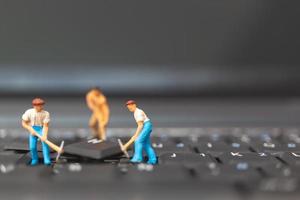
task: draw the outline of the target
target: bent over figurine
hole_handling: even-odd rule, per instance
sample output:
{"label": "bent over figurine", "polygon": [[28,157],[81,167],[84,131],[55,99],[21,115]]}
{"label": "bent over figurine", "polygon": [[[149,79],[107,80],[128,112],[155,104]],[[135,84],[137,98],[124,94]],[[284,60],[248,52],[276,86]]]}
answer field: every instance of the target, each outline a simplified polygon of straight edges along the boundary
{"label": "bent over figurine", "polygon": [[156,164],[157,162],[157,158],[154,150],[151,145],[151,141],[150,138],[152,130],[152,124],[150,120],[143,110],[139,109],[137,106],[135,101],[131,100],[130,100],[128,101],[127,101],[126,105],[129,111],[134,113],[134,117],[136,121],[138,126],[136,131],[135,133],[129,141],[123,146],[121,146],[122,152],[126,152],[130,145],[134,142],[134,155],[130,161],[134,163],[138,163],[143,162],[143,150],[145,151],[148,157],[148,164]]}
{"label": "bent over figurine", "polygon": [[[22,126],[30,132],[29,139],[29,147],[31,155],[31,165],[38,165],[37,139],[40,138],[42,142],[43,156],[45,165],[51,165],[50,154],[49,146],[43,141],[47,140],[48,132],[49,128],[50,116],[49,112],[48,112],[43,109],[43,106],[45,103],[44,99],[36,98],[32,101],[33,108],[29,109],[23,114],[22,119]],[[38,136],[37,134],[39,134],[39,137]]]}

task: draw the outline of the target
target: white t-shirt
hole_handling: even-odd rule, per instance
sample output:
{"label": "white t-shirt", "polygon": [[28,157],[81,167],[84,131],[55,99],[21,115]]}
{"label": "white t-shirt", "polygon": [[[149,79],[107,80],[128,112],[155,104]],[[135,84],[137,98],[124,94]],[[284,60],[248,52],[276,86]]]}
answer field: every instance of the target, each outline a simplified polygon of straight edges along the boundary
{"label": "white t-shirt", "polygon": [[150,120],[144,112],[144,111],[138,108],[137,107],[134,113],[134,117],[136,121],[136,122],[143,121],[144,123]]}
{"label": "white t-shirt", "polygon": [[22,120],[30,122],[31,126],[43,126],[44,123],[49,123],[50,121],[50,116],[49,112],[45,111],[37,112],[33,107],[32,109],[28,109],[22,116]]}

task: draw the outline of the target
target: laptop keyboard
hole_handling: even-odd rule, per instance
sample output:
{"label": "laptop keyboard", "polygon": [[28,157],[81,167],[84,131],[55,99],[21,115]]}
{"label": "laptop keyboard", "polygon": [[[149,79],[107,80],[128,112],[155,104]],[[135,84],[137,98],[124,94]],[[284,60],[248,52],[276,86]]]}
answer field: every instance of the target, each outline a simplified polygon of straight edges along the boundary
{"label": "laptop keyboard", "polygon": [[[57,185],[50,190],[58,190],[58,186],[71,189],[78,187],[81,192],[88,190],[84,185],[116,184],[124,189],[139,185],[146,185],[150,187],[157,187],[157,184],[174,185],[184,185],[193,188],[208,188],[227,187],[239,193],[271,193],[276,192],[286,194],[299,192],[300,168],[300,129],[271,128],[267,129],[257,128],[216,128],[212,129],[205,128],[195,130],[191,133],[173,134],[165,130],[157,132],[152,136],[152,144],[158,156],[158,165],[152,166],[144,163],[132,165],[124,155],[116,155],[100,160],[63,154],[59,162],[50,167],[41,165],[34,167],[29,166],[30,157],[27,147],[27,135],[21,130],[0,130],[0,182],[0,186],[14,185],[31,184],[42,185],[46,184]],[[85,140],[87,130],[53,130],[53,133],[59,133],[61,138],[54,134],[52,140],[58,143],[63,139],[68,144]],[[115,135],[111,134],[109,140],[114,143],[119,137],[123,141],[128,140],[128,136]],[[55,153],[51,153],[51,158],[55,158]],[[1,192],[9,192],[2,187]],[[131,149],[129,153],[132,157],[133,153]],[[11,143],[10,148],[4,147]],[[141,199],[148,199],[142,195]]]}

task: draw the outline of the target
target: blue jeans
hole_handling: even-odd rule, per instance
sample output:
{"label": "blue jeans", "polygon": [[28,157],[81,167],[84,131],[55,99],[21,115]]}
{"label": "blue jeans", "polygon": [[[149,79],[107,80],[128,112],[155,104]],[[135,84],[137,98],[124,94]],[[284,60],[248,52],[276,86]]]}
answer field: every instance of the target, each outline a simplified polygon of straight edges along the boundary
{"label": "blue jeans", "polygon": [[[31,155],[32,160],[31,161],[31,165],[35,165],[38,163],[38,159],[37,144],[38,137],[31,134],[30,133],[29,140],[29,147]],[[43,155],[44,159],[44,164],[48,165],[51,164],[50,153],[50,151],[48,146],[46,143],[42,142]],[[39,126],[33,126],[32,128],[40,135],[42,136],[43,132],[42,134],[43,127]]]}
{"label": "blue jeans", "polygon": [[150,137],[152,130],[152,124],[150,121],[146,121],[148,122],[145,122],[142,130],[138,137],[135,141],[134,144],[134,155],[132,159],[131,158],[131,162],[142,162],[143,160],[143,150],[145,151],[148,157],[148,164],[156,164],[157,162],[157,158],[154,149],[153,149],[151,144]]}

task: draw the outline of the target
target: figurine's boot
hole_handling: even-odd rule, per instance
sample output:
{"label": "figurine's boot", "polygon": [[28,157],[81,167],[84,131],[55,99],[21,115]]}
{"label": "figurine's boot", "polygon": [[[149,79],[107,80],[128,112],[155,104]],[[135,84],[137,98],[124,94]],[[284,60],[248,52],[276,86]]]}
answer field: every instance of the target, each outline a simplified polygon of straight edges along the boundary
{"label": "figurine's boot", "polygon": [[38,164],[38,160],[31,160],[30,165],[33,166],[37,165]]}

